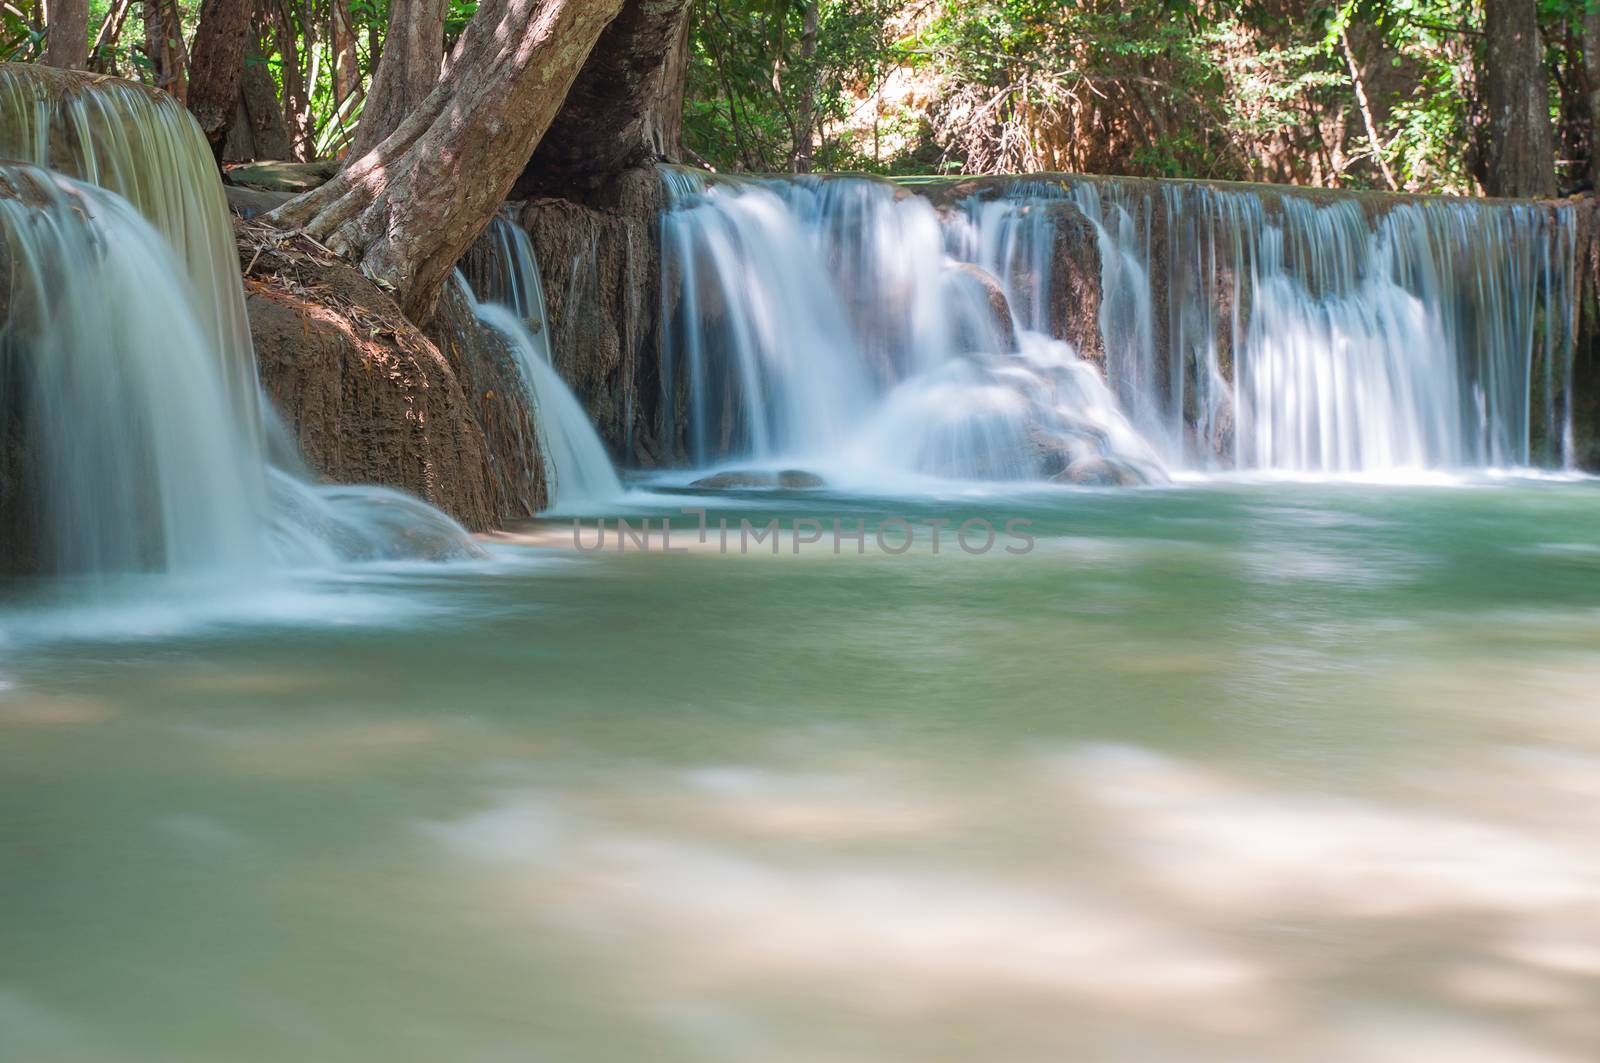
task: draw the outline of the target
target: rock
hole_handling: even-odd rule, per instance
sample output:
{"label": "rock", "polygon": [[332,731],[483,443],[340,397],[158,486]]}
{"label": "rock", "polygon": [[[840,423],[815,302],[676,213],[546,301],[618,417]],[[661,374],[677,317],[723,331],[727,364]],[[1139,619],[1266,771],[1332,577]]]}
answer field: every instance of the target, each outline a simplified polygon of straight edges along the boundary
{"label": "rock", "polygon": [[504,515],[496,492],[488,447],[454,367],[433,341],[403,317],[394,301],[354,268],[339,261],[242,246],[250,271],[245,280],[247,306],[262,382],[308,466],[327,481],[387,485],[421,497],[475,531],[490,528]]}
{"label": "rock", "polygon": [[1082,486],[1139,486],[1148,482],[1147,478],[1134,467],[1107,458],[1087,458],[1073,462],[1063,471],[1052,477],[1052,482]]}
{"label": "rock", "polygon": [[322,160],[308,163],[273,161],[257,162],[227,167],[223,174],[225,183],[272,192],[302,193],[320,186],[333,177],[340,167],[340,160]]}
{"label": "rock", "polygon": [[547,306],[546,316],[555,367],[591,416],[607,449],[627,463],[647,467],[673,464],[685,455],[677,436],[683,429],[682,418],[662,417],[658,348],[660,310],[659,245],[660,177],[652,166],[626,172],[583,201],[561,198],[536,198],[523,203],[517,218],[529,234],[539,260]]}
{"label": "rock", "polygon": [[1017,350],[1016,327],[1011,307],[1002,285],[990,272],[972,263],[953,263],[947,267],[950,273],[962,283],[974,286],[981,294],[987,305],[989,320],[985,335],[960,338],[961,349],[1007,353]]}
{"label": "rock", "polygon": [[1098,237],[1093,225],[1076,205],[1065,199],[1051,203],[1056,231],[1050,290],[1048,296],[1050,334],[1069,342],[1081,358],[1102,367],[1105,362],[1105,346],[1100,324],[1101,292],[1101,262]]}
{"label": "rock", "polygon": [[783,470],[778,473],[778,485],[783,488],[790,489],[815,489],[825,486],[825,482],[820,476],[803,470]]}
{"label": "rock", "polygon": [[456,371],[478,423],[485,434],[495,512],[499,522],[532,517],[548,505],[548,493],[537,428],[522,373],[503,334],[480,324],[465,296],[455,285],[447,285],[426,332]]}
{"label": "rock", "polygon": [[224,189],[228,204],[233,213],[246,221],[270,211],[294,198],[297,193],[283,192],[274,192],[239,186],[225,185]]}
{"label": "rock", "polygon": [[775,472],[760,470],[729,470],[696,480],[689,486],[706,489],[773,489],[778,488],[795,490],[819,488],[825,486],[825,481],[815,474],[802,470],[789,469]]}

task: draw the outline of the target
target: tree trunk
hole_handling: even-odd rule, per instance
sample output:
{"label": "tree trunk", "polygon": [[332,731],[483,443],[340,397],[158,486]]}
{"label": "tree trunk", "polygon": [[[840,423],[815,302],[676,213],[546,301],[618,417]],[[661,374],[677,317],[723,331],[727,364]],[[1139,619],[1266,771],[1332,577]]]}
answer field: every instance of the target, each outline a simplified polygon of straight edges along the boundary
{"label": "tree trunk", "polygon": [[602,32],[618,14],[624,0],[483,0],[457,47],[449,70],[422,104],[383,141],[364,156],[350,158],[334,180],[290,202],[269,216],[276,224],[297,227],[337,253],[359,263],[367,275],[394,292],[403,310],[418,324],[428,320],[447,275],[468,246],[486,228],[556,114]]}
{"label": "tree trunk", "polygon": [[1486,59],[1483,80],[1488,126],[1485,179],[1487,193],[1496,196],[1547,196],[1555,194],[1554,141],[1549,112],[1548,83],[1544,67],[1538,28],[1536,0],[1485,0]]}
{"label": "tree trunk", "polygon": [[342,114],[347,100],[361,91],[359,59],[356,47],[356,36],[349,7],[349,0],[330,0],[330,38],[333,54],[333,78],[336,104]]}
{"label": "tree trunk", "polygon": [[224,151],[224,160],[231,162],[258,160],[291,160],[294,155],[287,122],[277,94],[277,89],[267,65],[253,40],[246,55],[235,120],[230,128]]}
{"label": "tree trunk", "polygon": [[351,157],[363,156],[396,129],[404,118],[425,100],[439,79],[444,50],[443,29],[446,0],[391,0],[384,44],[351,149]]}
{"label": "tree trunk", "polygon": [[1600,5],[1588,7],[1583,18],[1582,46],[1587,94],[1587,110],[1589,122],[1589,162],[1588,173],[1592,187],[1600,191]]}
{"label": "tree trunk", "polygon": [[252,20],[252,0],[205,0],[201,9],[199,23],[194,36],[187,104],[219,159],[238,102]]}
{"label": "tree trunk", "polygon": [[817,77],[814,68],[820,13],[818,0],[806,0],[800,45],[802,83],[796,109],[795,128],[791,167],[794,173],[809,173],[812,167]]}
{"label": "tree trunk", "polygon": [[146,54],[155,77],[155,84],[184,103],[187,99],[187,62],[180,14],[176,0],[144,0],[144,18],[146,33]]}
{"label": "tree trunk", "polygon": [[133,0],[115,0],[101,26],[90,52],[90,68],[101,73],[115,73],[114,53]]}
{"label": "tree trunk", "polygon": [[517,189],[520,194],[558,193],[595,188],[623,169],[652,159],[678,157],[686,62],[679,62],[679,47],[685,47],[690,0],[625,0],[621,12],[599,40],[556,118],[538,146]]}
{"label": "tree trunk", "polygon": [[48,0],[45,14],[48,31],[45,62],[49,65],[65,69],[88,69],[88,0]]}
{"label": "tree trunk", "polygon": [[1363,76],[1347,30],[1340,29],[1340,39],[1349,72],[1354,93],[1367,135],[1372,155],[1390,191],[1399,191],[1399,186],[1384,155],[1384,147],[1367,93]]}
{"label": "tree trunk", "polygon": [[[270,26],[277,50],[281,58],[282,102],[294,149],[294,158],[303,162],[315,161],[315,127],[310,111],[310,89],[306,82],[306,67],[300,46],[302,38],[288,0],[265,0],[266,8],[265,16]],[[317,23],[305,23],[304,40],[308,51],[316,44]]]}

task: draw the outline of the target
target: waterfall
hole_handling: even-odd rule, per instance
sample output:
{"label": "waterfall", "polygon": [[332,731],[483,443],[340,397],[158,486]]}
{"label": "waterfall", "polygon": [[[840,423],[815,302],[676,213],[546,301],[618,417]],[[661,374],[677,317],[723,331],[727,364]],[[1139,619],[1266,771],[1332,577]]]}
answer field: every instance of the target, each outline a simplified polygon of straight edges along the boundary
{"label": "waterfall", "polygon": [[225,382],[202,324],[192,312],[181,269],[162,240],[124,199],[33,167],[4,166],[0,168],[0,226],[6,254],[7,313],[0,356],[0,403],[31,454],[26,495],[35,502],[34,519],[52,532],[51,567],[80,574],[167,567],[191,571],[247,571],[264,558],[259,518],[265,504],[260,465],[245,435],[234,430]]}
{"label": "waterfall", "polygon": [[532,241],[521,227],[504,217],[495,217],[487,234],[491,253],[481,258],[473,283],[464,284],[478,320],[504,337],[514,358],[534,415],[549,498],[547,511],[586,512],[620,497],[624,491],[613,465],[585,410],[554,368],[542,281]]}
{"label": "waterfall", "polygon": [[1112,386],[1138,425],[1170,461],[1315,474],[1564,464],[1570,457],[1570,378],[1574,323],[1576,222],[1572,209],[1559,205],[1411,197],[1338,195],[1179,182],[1068,178],[1066,192],[1096,229],[1102,269],[1101,319]]}
{"label": "waterfall", "polygon": [[135,572],[240,586],[259,583],[269,572],[383,558],[463,556],[477,551],[459,525],[419,501],[383,488],[315,486],[276,431],[257,382],[232,229],[208,146],[190,116],[171,98],[123,82],[28,68],[0,67],[0,153],[35,164],[0,164],[0,248],[4,249],[5,313],[0,336],[0,495],[10,499],[0,530],[15,567],[85,578],[95,585]]}
{"label": "waterfall", "polygon": [[184,106],[170,95],[122,79],[102,78],[87,82],[77,75],[29,65],[0,64],[0,145],[4,158],[59,172],[121,195],[169,242],[195,290],[196,315],[214,357],[219,360],[227,390],[239,417],[254,425],[258,415],[258,384],[230,215],[211,151]]}
{"label": "waterfall", "polygon": [[[1102,479],[1106,462],[1125,480],[1159,478],[1161,467],[1262,469],[1314,475],[1561,464],[1570,458],[1570,374],[1574,334],[1576,221],[1564,205],[1350,194],[1121,178],[1031,177],[947,191],[938,181],[902,186],[866,178],[722,179],[671,168],[664,170],[662,409],[687,413],[681,453],[693,465],[732,456],[862,464],[972,479]],[[1092,304],[1094,335],[1071,325]]]}
{"label": "waterfall", "polygon": [[1098,371],[1040,328],[1045,294],[1005,288],[984,255],[968,252],[929,202],[888,182],[866,178],[710,180],[692,171],[666,167],[663,180],[667,203],[661,219],[664,336],[661,373],[663,410],[684,410],[681,438],[676,420],[662,426],[694,466],[735,458],[824,469],[836,477],[880,485],[906,476],[967,480],[1061,479],[1076,482],[1146,482],[1164,477],[1160,462],[1119,410]]}

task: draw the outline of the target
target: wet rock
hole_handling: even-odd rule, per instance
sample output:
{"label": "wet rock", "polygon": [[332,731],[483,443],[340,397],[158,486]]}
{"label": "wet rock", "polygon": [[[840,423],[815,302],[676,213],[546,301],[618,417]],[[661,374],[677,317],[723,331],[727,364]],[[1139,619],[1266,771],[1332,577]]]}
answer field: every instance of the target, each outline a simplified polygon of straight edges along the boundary
{"label": "wet rock", "polygon": [[962,283],[973,286],[980,294],[987,307],[988,317],[986,335],[965,336],[959,337],[959,347],[968,350],[1010,352],[1017,349],[1016,325],[1009,301],[1001,284],[990,272],[972,263],[952,263],[947,270]]}
{"label": "wet rock", "polygon": [[228,184],[272,192],[298,194],[318,187],[332,178],[340,166],[339,160],[321,160],[316,162],[304,163],[272,161],[258,162],[229,167],[224,172],[224,180]]}
{"label": "wet rock", "polygon": [[245,277],[246,300],[262,383],[309,468],[329,482],[387,485],[421,497],[475,531],[493,527],[499,518],[487,444],[454,367],[433,341],[403,317],[393,300],[352,267],[341,262],[241,246],[249,271]]}
{"label": "wet rock", "polygon": [[696,480],[689,486],[707,489],[814,489],[825,486],[825,482],[820,476],[803,470],[788,469],[775,472],[760,470],[729,470]]}
{"label": "wet rock", "polygon": [[1600,198],[1591,197],[1577,208],[1577,248],[1579,307],[1572,373],[1573,459],[1580,468],[1591,471],[1600,470]]}
{"label": "wet rock", "polygon": [[297,193],[281,192],[274,192],[239,186],[225,185],[224,190],[228,204],[233,213],[245,220],[249,220],[271,211],[294,197]]}
{"label": "wet rock", "polygon": [[554,366],[592,417],[606,448],[626,464],[648,467],[672,464],[683,457],[683,447],[676,437],[684,428],[681,417],[662,416],[658,332],[661,307],[658,245],[660,178],[652,166],[628,171],[584,199],[536,198],[523,203],[516,217],[533,242],[542,273]]}
{"label": "wet rock", "polygon": [[447,286],[425,331],[455,370],[475,417],[484,434],[489,462],[490,487],[497,519],[500,523],[534,516],[550,503],[535,414],[522,373],[505,335],[480,323],[465,295],[456,285]]}
{"label": "wet rock", "polygon": [[1130,465],[1107,458],[1090,458],[1077,460],[1052,478],[1053,482],[1081,486],[1139,486],[1150,482],[1142,472]]}
{"label": "wet rock", "polygon": [[1051,203],[1055,226],[1055,243],[1048,297],[1050,334],[1067,341],[1084,360],[1100,366],[1105,364],[1105,346],[1100,324],[1102,276],[1098,237],[1093,225],[1075,204],[1062,200]]}

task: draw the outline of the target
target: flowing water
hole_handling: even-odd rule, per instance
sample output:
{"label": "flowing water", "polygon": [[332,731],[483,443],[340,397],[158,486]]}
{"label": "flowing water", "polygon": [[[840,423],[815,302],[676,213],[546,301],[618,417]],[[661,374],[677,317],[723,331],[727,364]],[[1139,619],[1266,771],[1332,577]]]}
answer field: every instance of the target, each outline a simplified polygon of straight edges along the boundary
{"label": "flowing water", "polygon": [[[1569,448],[1573,222],[1563,207],[1284,198],[1250,190],[1085,179],[1034,181],[947,207],[873,180],[717,181],[666,171],[664,430],[690,464],[804,465],[827,474],[821,489],[712,492],[665,473],[626,498],[583,410],[551,368],[537,268],[525,235],[506,224],[476,312],[510,341],[536,410],[555,509],[629,509],[628,529],[535,522],[476,551],[447,519],[390,491],[311,486],[260,403],[222,203],[194,125],[169,101],[111,83],[59,97],[0,67],[0,132],[15,163],[0,166],[6,321],[0,337],[0,544],[36,550],[49,577],[0,581],[0,1060],[37,1063],[763,1060],[1585,1061],[1600,1057],[1600,698],[1600,485],[1495,466],[1562,466]],[[1102,356],[1086,357],[1062,339],[1060,236],[1072,225],[1093,236]],[[1227,464],[1282,474],[1401,474],[1411,485],[1195,474]]]}
{"label": "flowing water", "polygon": [[[38,1063],[330,1060],[1318,1060],[1587,1061],[1600,1052],[1600,861],[1593,842],[1600,780],[1600,493],[1591,482],[1485,481],[1434,487],[1210,482],[1144,491],[1064,490],[905,499],[771,491],[757,510],[685,493],[683,506],[711,505],[709,545],[683,517],[673,550],[585,555],[505,547],[479,566],[375,572],[330,583],[311,619],[214,627],[186,637],[57,642],[8,621],[0,700],[0,1057]],[[948,524],[937,556],[925,525],[913,551],[881,554],[870,529],[886,512],[914,520],[1031,519],[1032,551],[964,554]],[[718,553],[717,520],[868,520],[867,545]]]}
{"label": "flowing water", "polygon": [[546,511],[576,514],[601,511],[621,497],[624,491],[614,467],[585,410],[553,366],[542,281],[535,252],[528,234],[508,218],[498,217],[492,221],[488,236],[494,252],[487,259],[475,293],[469,285],[474,312],[482,323],[504,336],[514,357],[533,410],[550,502]]}
{"label": "flowing water", "polygon": [[931,478],[984,481],[1038,480],[1069,473],[1141,483],[1165,479],[1159,459],[1124,417],[1101,375],[1066,344],[1017,316],[995,276],[946,255],[947,236],[932,205],[885,182],[862,179],[710,182],[698,172],[664,169],[668,206],[662,217],[665,337],[662,368],[663,408],[687,414],[662,432],[679,443],[692,466],[738,457],[742,463],[797,464],[825,470],[833,480],[877,489]]}
{"label": "flowing water", "polygon": [[1244,467],[1317,474],[1565,463],[1570,451],[1570,349],[1574,327],[1576,218],[1566,205],[1418,198],[1303,197],[1259,188],[1079,178],[1066,191],[1096,228],[1102,261],[1108,375],[1139,426],[1174,460],[1207,466],[1221,458]]}
{"label": "flowing water", "polygon": [[[177,593],[198,604],[283,583],[283,574],[361,561],[469,556],[477,550],[456,522],[407,496],[384,488],[314,485],[261,396],[246,318],[232,225],[206,142],[187,112],[172,98],[111,78],[63,92],[34,69],[0,65],[0,154],[40,165],[0,164],[0,242],[5,254],[5,320],[0,333],[0,416],[17,442],[0,456],[0,483],[19,483],[18,497],[0,513],[0,543],[23,556],[21,567],[59,577],[30,586],[25,593],[84,601],[92,607]],[[105,622],[120,627],[115,610],[103,608]]]}
{"label": "flowing water", "polygon": [[[750,456],[871,470],[879,487],[898,471],[967,480],[1075,478],[1074,468],[1113,464],[1121,480],[1159,481],[1165,469],[1234,467],[1316,475],[1566,464],[1571,454],[1571,349],[1575,324],[1575,215],[1564,205],[1296,194],[1255,187],[1101,178],[1033,178],[981,189],[939,212],[929,199],[887,182],[855,177],[712,181],[697,172],[668,169],[662,231],[668,340],[662,376],[665,409],[687,408],[682,448],[690,464]],[[1073,241],[1095,244],[1103,363],[1091,366],[1061,341],[1059,257],[1078,253]]]}

